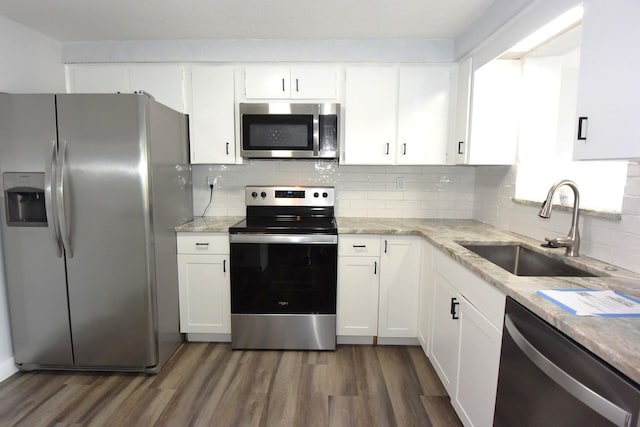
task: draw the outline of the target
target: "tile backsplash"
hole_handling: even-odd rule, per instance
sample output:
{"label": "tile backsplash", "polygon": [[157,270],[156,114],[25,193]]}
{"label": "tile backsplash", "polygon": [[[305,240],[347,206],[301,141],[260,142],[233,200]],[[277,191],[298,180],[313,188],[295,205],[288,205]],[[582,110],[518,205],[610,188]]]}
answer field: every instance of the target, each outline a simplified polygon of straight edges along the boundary
{"label": "tile backsplash", "polygon": [[[551,218],[547,220],[538,217],[539,207],[530,206],[514,203],[512,199],[515,193],[515,167],[495,167],[477,167],[475,178],[474,219],[511,231],[544,241],[544,237],[555,237],[567,235],[571,222],[571,213],[555,209]],[[580,215],[580,228],[581,242],[580,253],[640,273],[640,163],[629,162],[621,216],[621,220],[616,220],[584,215]],[[541,203],[546,194],[540,196]]]}
{"label": "tile backsplash", "polygon": [[[260,160],[241,165],[193,165],[194,216],[201,216],[209,201],[208,177],[218,178],[211,205],[207,211],[207,216],[245,216],[244,189],[246,185],[326,185],[336,187],[336,215],[346,217],[383,217],[452,218],[473,219],[543,241],[544,237],[566,236],[571,222],[571,214],[557,209],[548,221],[538,217],[538,207],[514,203],[515,185],[515,166],[343,166],[334,161],[298,161]],[[584,215],[580,218],[581,248],[582,254],[640,273],[640,163],[629,163],[621,221]]]}
{"label": "tile backsplash", "polygon": [[472,218],[474,203],[474,183],[475,171],[473,167],[457,166],[343,166],[334,161],[310,161],[258,160],[242,165],[193,165],[194,216],[202,215],[209,201],[210,191],[207,184],[209,176],[218,179],[213,193],[211,206],[207,209],[207,216],[245,216],[244,189],[246,185],[326,185],[336,187],[336,216],[443,218]]}

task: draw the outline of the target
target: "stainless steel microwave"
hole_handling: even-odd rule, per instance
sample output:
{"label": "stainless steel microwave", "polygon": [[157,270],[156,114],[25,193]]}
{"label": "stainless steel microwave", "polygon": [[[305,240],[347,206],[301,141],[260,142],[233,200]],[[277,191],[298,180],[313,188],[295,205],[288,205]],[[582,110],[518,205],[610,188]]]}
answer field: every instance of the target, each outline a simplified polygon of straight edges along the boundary
{"label": "stainless steel microwave", "polygon": [[291,103],[239,103],[241,142],[241,155],[245,158],[282,158],[331,159],[339,158],[339,119],[340,105],[333,103],[312,104],[308,103]]}

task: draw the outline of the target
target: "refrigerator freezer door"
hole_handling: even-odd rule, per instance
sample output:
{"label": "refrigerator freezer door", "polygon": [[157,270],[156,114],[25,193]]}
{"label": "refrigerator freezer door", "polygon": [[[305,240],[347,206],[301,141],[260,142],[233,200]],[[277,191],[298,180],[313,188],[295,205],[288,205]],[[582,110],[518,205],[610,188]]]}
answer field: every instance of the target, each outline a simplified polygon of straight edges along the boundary
{"label": "refrigerator freezer door", "polygon": [[[47,205],[47,227],[33,227],[7,226],[4,190],[0,200],[4,260],[15,363],[22,365],[72,365],[73,361],[64,264],[56,239],[51,206]],[[48,177],[53,145],[56,138],[55,100],[53,95],[4,95],[0,96],[0,172],[44,172]]]}
{"label": "refrigerator freezer door", "polygon": [[150,229],[146,111],[147,98],[139,95],[76,95],[57,95],[58,130],[59,144],[66,147],[64,164],[59,164],[64,178],[64,200],[59,200],[64,209],[62,220],[66,221],[65,239],[72,248],[72,256],[67,255],[67,268],[70,314],[76,366],[139,368],[157,365],[157,349],[153,290],[154,274]]}

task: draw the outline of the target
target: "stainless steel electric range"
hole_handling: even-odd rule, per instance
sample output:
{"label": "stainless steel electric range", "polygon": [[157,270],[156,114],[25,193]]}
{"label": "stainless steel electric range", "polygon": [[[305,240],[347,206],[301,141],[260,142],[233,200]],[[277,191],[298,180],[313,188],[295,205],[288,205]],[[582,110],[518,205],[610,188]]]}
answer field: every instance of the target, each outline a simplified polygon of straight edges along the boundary
{"label": "stainless steel electric range", "polygon": [[337,229],[334,216],[334,189],[330,187],[247,186],[246,191],[246,219],[229,228],[231,257],[230,261],[232,349],[283,349],[334,350],[336,343],[337,244]]}

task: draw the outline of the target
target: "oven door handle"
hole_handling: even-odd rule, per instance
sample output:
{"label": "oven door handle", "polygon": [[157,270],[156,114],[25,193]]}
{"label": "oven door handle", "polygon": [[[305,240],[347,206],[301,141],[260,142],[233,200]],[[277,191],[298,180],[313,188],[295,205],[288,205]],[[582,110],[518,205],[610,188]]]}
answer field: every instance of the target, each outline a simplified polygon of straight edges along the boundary
{"label": "oven door handle", "polygon": [[631,419],[631,414],[613,403],[581,383],[559,367],[550,360],[530,343],[522,334],[515,325],[508,314],[505,317],[504,326],[513,340],[519,348],[534,365],[565,390],[578,400],[617,426],[628,426]]}
{"label": "oven door handle", "polygon": [[229,234],[230,243],[249,243],[284,244],[337,244],[337,235],[323,235],[305,234],[301,235],[297,234]]}

